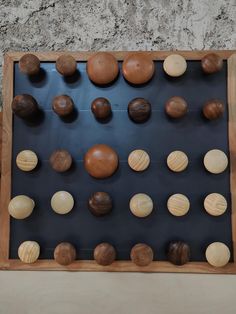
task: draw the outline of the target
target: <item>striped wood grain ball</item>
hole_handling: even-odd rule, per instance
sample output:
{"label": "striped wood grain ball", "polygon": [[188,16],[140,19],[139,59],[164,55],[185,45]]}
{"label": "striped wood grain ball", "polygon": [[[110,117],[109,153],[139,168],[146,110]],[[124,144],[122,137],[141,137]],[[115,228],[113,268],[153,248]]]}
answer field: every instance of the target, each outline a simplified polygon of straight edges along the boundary
{"label": "striped wood grain ball", "polygon": [[224,197],[224,196],[218,193],[212,193],[208,195],[207,195],[204,201],[204,207],[205,209],[210,215],[215,216],[219,216],[225,213],[225,212],[227,208],[227,201]]}
{"label": "striped wood grain ball", "polygon": [[186,215],[190,208],[190,203],[188,199],[185,195],[181,194],[175,194],[171,196],[170,196],[167,202],[167,207],[170,213],[175,216],[181,216]]}
{"label": "striped wood grain ball", "polygon": [[25,263],[33,263],[38,259],[40,252],[40,247],[38,243],[34,241],[26,241],[22,243],[21,244],[18,249],[18,255],[21,261]]}
{"label": "striped wood grain ball", "polygon": [[174,151],[170,153],[167,158],[167,164],[170,170],[171,170],[174,172],[179,172],[183,171],[187,168],[188,164],[188,158],[186,154],[184,152],[180,151]]}
{"label": "striped wood grain ball", "polygon": [[153,209],[153,202],[151,198],[146,194],[142,193],[138,193],[133,196],[130,201],[130,209],[133,214],[138,217],[142,218],[146,217],[151,214],[151,213]]}
{"label": "striped wood grain ball", "polygon": [[24,150],[19,153],[18,154],[16,159],[16,163],[19,169],[26,172],[31,171],[36,168],[36,167],[38,163],[38,158],[35,152],[34,152],[30,150]]}
{"label": "striped wood grain ball", "polygon": [[143,171],[148,168],[148,167],[150,163],[150,158],[147,152],[143,150],[139,149],[137,150],[135,150],[130,153],[128,159],[128,163],[131,169],[138,172]]}

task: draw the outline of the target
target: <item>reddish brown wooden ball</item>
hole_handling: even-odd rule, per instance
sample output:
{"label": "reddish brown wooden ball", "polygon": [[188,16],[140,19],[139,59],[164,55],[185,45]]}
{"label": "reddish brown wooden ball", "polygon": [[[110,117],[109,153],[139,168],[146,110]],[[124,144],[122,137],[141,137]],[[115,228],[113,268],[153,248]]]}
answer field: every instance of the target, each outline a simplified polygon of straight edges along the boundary
{"label": "reddish brown wooden ball", "polygon": [[56,60],[56,68],[58,72],[62,75],[68,77],[66,76],[71,76],[76,72],[77,66],[76,60],[70,55],[66,54],[62,55]]}
{"label": "reddish brown wooden ball", "polygon": [[134,98],[128,105],[128,112],[130,119],[137,123],[141,123],[147,121],[149,118],[151,114],[151,106],[149,102],[146,99],[142,98]]}
{"label": "reddish brown wooden ball", "polygon": [[12,102],[12,110],[14,113],[16,115],[21,118],[25,119],[30,118],[36,114],[39,110],[37,102],[31,95],[25,94],[21,94],[23,95],[19,95],[15,96]]}
{"label": "reddish brown wooden ball", "polygon": [[109,101],[105,98],[101,97],[94,99],[91,105],[91,109],[96,119],[104,119],[108,118],[111,114],[111,105]]}
{"label": "reddish brown wooden ball", "polygon": [[107,214],[111,212],[112,208],[112,199],[110,195],[108,193],[104,192],[96,192],[90,196],[89,201],[89,208],[92,213],[96,216],[102,216]]}
{"label": "reddish brown wooden ball", "polygon": [[76,258],[76,251],[75,247],[71,244],[66,242],[63,242],[58,245],[57,246],[54,251],[54,258],[55,260],[58,264],[66,266],[72,263]]}
{"label": "reddish brown wooden ball", "polygon": [[212,99],[208,101],[207,101],[203,107],[203,115],[209,120],[214,120],[219,118],[222,117],[225,109],[224,103],[217,99]]}
{"label": "reddish brown wooden ball", "polygon": [[131,260],[138,266],[146,266],[150,264],[153,260],[153,251],[151,247],[145,244],[141,243],[140,243],[138,244],[137,244],[132,248],[130,256]]}
{"label": "reddish brown wooden ball", "polygon": [[74,108],[74,104],[72,99],[68,96],[66,95],[59,95],[61,96],[57,96],[53,99],[52,106],[52,107],[55,113],[57,113],[59,116],[64,117],[69,115],[73,112]]}
{"label": "reddish brown wooden ball", "polygon": [[51,166],[55,171],[60,172],[64,172],[68,170],[71,166],[72,162],[72,158],[69,152],[63,149],[61,149],[53,152],[49,159]]}
{"label": "reddish brown wooden ball", "polygon": [[36,75],[40,72],[40,61],[37,56],[36,56],[33,54],[27,53],[20,58],[19,63],[19,68],[22,73],[26,74],[31,76]]}
{"label": "reddish brown wooden ball", "polygon": [[205,73],[210,74],[215,73],[221,70],[223,66],[223,59],[218,55],[214,53],[212,53],[205,55],[202,59],[201,64],[202,68]]}
{"label": "reddish brown wooden ball", "polygon": [[188,108],[187,103],[183,98],[178,96],[174,96],[169,99],[168,100],[165,105],[165,108],[166,114],[172,118],[180,118],[187,114]]}
{"label": "reddish brown wooden ball", "polygon": [[180,242],[172,242],[169,244],[167,256],[169,261],[174,264],[177,265],[183,265],[190,261],[190,249],[188,244],[178,241]]}
{"label": "reddish brown wooden ball", "polygon": [[111,264],[115,261],[116,257],[116,252],[114,247],[108,243],[102,243],[97,246],[96,247],[94,251],[94,258],[98,264],[103,266],[107,266]]}

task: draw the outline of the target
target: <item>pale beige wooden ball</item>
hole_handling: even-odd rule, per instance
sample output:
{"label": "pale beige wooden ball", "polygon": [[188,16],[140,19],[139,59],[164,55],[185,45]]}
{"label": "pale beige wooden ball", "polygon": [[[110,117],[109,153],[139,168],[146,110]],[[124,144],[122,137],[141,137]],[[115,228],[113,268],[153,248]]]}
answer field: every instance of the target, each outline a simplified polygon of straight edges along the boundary
{"label": "pale beige wooden ball", "polygon": [[146,194],[142,193],[137,193],[139,194],[135,194],[130,200],[130,204],[129,204],[131,212],[136,216],[141,218],[146,217],[151,214],[151,213],[153,209],[153,202],[151,198]]}
{"label": "pale beige wooden ball", "polygon": [[40,252],[40,247],[38,243],[34,241],[26,241],[22,243],[21,244],[18,249],[18,255],[21,261],[25,263],[33,263],[38,259]]}
{"label": "pale beige wooden ball", "polygon": [[230,251],[229,249],[224,243],[220,242],[212,242],[207,248],[205,253],[206,257],[207,260],[209,264],[215,267],[222,267],[226,265],[229,262],[230,258]]}
{"label": "pale beige wooden ball", "polygon": [[8,209],[9,213],[13,218],[18,219],[24,219],[31,215],[32,212],[35,206],[35,202],[32,199],[25,195],[18,195],[11,199],[10,203],[9,201]]}
{"label": "pale beige wooden ball", "polygon": [[207,152],[204,157],[204,165],[206,169],[210,172],[214,174],[218,174],[224,172],[228,165],[228,158],[224,152],[218,149],[214,149]]}
{"label": "pale beige wooden ball", "polygon": [[38,163],[38,158],[35,152],[34,152],[30,150],[23,150],[18,154],[16,159],[16,163],[19,169],[23,170],[21,171],[27,171],[25,172],[31,171],[36,168],[36,167]]}
{"label": "pale beige wooden ball", "polygon": [[143,171],[148,168],[148,167],[150,163],[150,158],[147,152],[143,150],[139,149],[133,151],[129,154],[128,161],[129,166],[134,170],[140,172],[138,171]]}
{"label": "pale beige wooden ball", "polygon": [[164,70],[169,76],[176,77],[180,76],[184,74],[187,68],[187,63],[185,59],[180,55],[176,54],[172,54],[165,58],[163,65],[163,68]]}
{"label": "pale beige wooden ball", "polygon": [[212,193],[208,195],[207,195],[204,201],[204,207],[205,209],[210,215],[215,216],[219,216],[225,213],[225,212],[227,208],[227,201],[224,197],[224,196],[218,193]]}
{"label": "pale beige wooden ball", "polygon": [[51,201],[51,206],[54,211],[59,214],[65,214],[69,213],[72,209],[74,205],[74,201],[73,197],[69,192],[65,191],[58,191],[52,196]]}
{"label": "pale beige wooden ball", "polygon": [[181,216],[186,215],[190,208],[190,203],[188,199],[185,195],[181,194],[175,194],[171,196],[170,196],[167,202],[167,207],[170,213],[175,216]]}
{"label": "pale beige wooden ball", "polygon": [[183,171],[187,168],[188,164],[188,158],[186,154],[184,152],[180,151],[177,150],[170,153],[167,158],[167,164],[170,170],[174,171],[175,172],[179,172]]}

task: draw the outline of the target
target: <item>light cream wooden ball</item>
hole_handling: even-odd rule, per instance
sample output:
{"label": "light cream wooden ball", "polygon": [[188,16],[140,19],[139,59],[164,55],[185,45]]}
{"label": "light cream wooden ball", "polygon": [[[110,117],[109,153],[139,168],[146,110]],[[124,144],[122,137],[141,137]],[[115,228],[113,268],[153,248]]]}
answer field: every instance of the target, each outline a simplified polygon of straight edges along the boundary
{"label": "light cream wooden ball", "polygon": [[135,216],[143,218],[144,217],[146,217],[151,214],[151,213],[153,209],[153,202],[151,198],[146,194],[142,193],[137,193],[139,194],[136,194],[131,198],[129,206],[131,211]]}
{"label": "light cream wooden ball", "polygon": [[219,216],[225,213],[225,212],[227,208],[227,201],[224,197],[224,196],[218,193],[212,193],[208,195],[207,195],[204,201],[204,207],[205,209],[210,215],[215,216]]}
{"label": "light cream wooden ball", "polygon": [[148,167],[150,163],[150,158],[147,152],[143,150],[139,149],[133,151],[129,154],[128,161],[129,166],[135,171],[143,171],[148,168]]}
{"label": "light cream wooden ball", "polygon": [[167,164],[170,170],[174,171],[175,172],[179,172],[183,171],[187,168],[188,164],[188,158],[186,154],[184,152],[180,151],[174,151],[170,153],[167,158]]}
{"label": "light cream wooden ball", "polygon": [[24,219],[31,215],[32,212],[35,206],[35,202],[32,199],[25,195],[18,195],[11,199],[10,204],[9,202],[8,209],[9,213],[13,218],[18,219]]}
{"label": "light cream wooden ball", "polygon": [[187,68],[187,63],[185,59],[180,55],[176,54],[172,54],[165,58],[163,65],[164,71],[170,76],[174,77],[178,77],[184,74]]}
{"label": "light cream wooden ball", "polygon": [[207,260],[209,264],[215,267],[222,267],[226,265],[229,262],[230,258],[230,251],[229,249],[224,243],[220,242],[212,242],[207,248],[205,253],[206,257]]}
{"label": "light cream wooden ball", "polygon": [[214,174],[218,174],[224,172],[228,165],[228,158],[224,152],[220,150],[216,149],[214,149],[207,152],[204,157],[204,165],[206,169],[210,172]]}
{"label": "light cream wooden ball", "polygon": [[188,199],[185,195],[181,194],[175,194],[171,196],[170,196],[167,202],[167,207],[170,213],[175,216],[181,216],[186,215],[190,208],[190,203]]}
{"label": "light cream wooden ball", "polygon": [[69,192],[65,191],[58,191],[52,196],[51,201],[51,206],[54,211],[59,214],[65,214],[69,213],[72,209],[74,205],[74,201],[73,197]]}
{"label": "light cream wooden ball", "polygon": [[38,259],[40,252],[40,247],[38,243],[34,241],[26,241],[22,243],[21,244],[18,249],[18,255],[21,261],[25,263],[33,263]]}
{"label": "light cream wooden ball", "polygon": [[19,169],[23,170],[21,171],[27,171],[25,172],[31,171],[36,168],[36,167],[38,163],[38,158],[35,152],[34,152],[30,150],[23,150],[18,154],[16,159],[16,163]]}

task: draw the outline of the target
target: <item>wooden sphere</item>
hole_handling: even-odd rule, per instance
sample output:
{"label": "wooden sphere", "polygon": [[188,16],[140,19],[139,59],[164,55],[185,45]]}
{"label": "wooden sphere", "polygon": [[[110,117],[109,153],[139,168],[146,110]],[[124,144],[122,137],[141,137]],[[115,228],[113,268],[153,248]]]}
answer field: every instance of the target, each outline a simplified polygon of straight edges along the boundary
{"label": "wooden sphere", "polygon": [[40,61],[37,56],[33,55],[35,54],[27,53],[22,56],[19,61],[19,66],[20,72],[21,72],[27,75],[31,76],[39,74],[40,70]]}
{"label": "wooden sphere", "polygon": [[96,216],[102,216],[107,214],[111,212],[112,208],[112,199],[110,195],[108,193],[104,192],[96,192],[92,194],[89,199],[89,208],[93,215],[94,214]]}
{"label": "wooden sphere", "polygon": [[67,242],[63,242],[59,244],[58,244],[55,249],[54,252],[54,258],[57,263],[61,265],[66,266],[70,264],[74,261],[76,260],[76,251],[75,247],[71,244]]}
{"label": "wooden sphere", "polygon": [[174,171],[175,172],[179,172],[183,171],[187,168],[188,164],[188,158],[186,154],[184,152],[180,151],[174,151],[170,153],[167,158],[167,164],[170,170]]}
{"label": "wooden sphere", "polygon": [[49,161],[53,169],[58,172],[64,172],[70,169],[70,168],[72,164],[72,158],[69,152],[63,149],[59,149],[59,150],[54,151],[50,157]]}
{"label": "wooden sphere", "polygon": [[206,169],[210,172],[214,174],[218,174],[224,172],[228,165],[228,158],[224,152],[220,150],[216,149],[214,149],[207,152],[204,157],[204,165]]}
{"label": "wooden sphere", "polygon": [[36,167],[38,163],[38,158],[35,152],[34,152],[30,150],[24,150],[19,153],[18,154],[16,159],[16,163],[19,169],[26,172],[31,171],[36,168]]}
{"label": "wooden sphere", "polygon": [[136,98],[132,100],[131,100],[128,105],[128,112],[130,119],[137,123],[141,123],[147,121],[149,118],[151,114],[151,106],[149,102],[146,99],[142,98]]}
{"label": "wooden sphere", "polygon": [[71,114],[73,114],[72,113],[74,109],[74,105],[73,101],[69,96],[65,95],[59,95],[61,96],[56,96],[53,100],[52,104],[52,108],[57,115],[58,113],[58,116],[63,117],[67,116]]}
{"label": "wooden sphere", "polygon": [[107,52],[99,52],[95,54],[94,54],[88,59],[87,64],[87,73],[90,80],[94,83],[99,85],[103,85],[111,83],[116,79],[119,73],[119,68],[118,63],[115,57],[111,54]]}
{"label": "wooden sphere", "polygon": [[66,77],[68,76],[72,76],[76,72],[77,68],[77,64],[75,59],[70,55],[66,54],[62,54],[56,61],[56,68],[58,72],[62,75]]}
{"label": "wooden sphere", "polygon": [[27,119],[30,118],[36,114],[39,110],[37,102],[31,95],[25,94],[21,94],[23,95],[19,95],[15,96],[12,102],[12,110],[15,115],[23,119]]}
{"label": "wooden sphere", "polygon": [[180,118],[187,114],[188,108],[187,103],[183,98],[178,96],[174,96],[169,99],[168,100],[165,105],[165,108],[166,114],[172,118]]}
{"label": "wooden sphere", "polygon": [[219,71],[223,68],[223,59],[218,55],[214,53],[209,53],[202,58],[201,63],[202,68],[205,73],[210,74],[215,73]]}
{"label": "wooden sphere", "polygon": [[137,244],[132,248],[130,255],[130,257],[133,263],[134,263],[138,266],[148,266],[153,260],[154,256],[153,251],[151,247],[145,244],[141,243]]}
{"label": "wooden sphere", "polygon": [[143,84],[147,82],[153,77],[155,70],[155,66],[153,61],[150,56],[146,53],[138,52],[134,53],[132,53],[127,55],[127,56],[124,60],[122,65],[122,69],[123,75],[127,81],[133,84]]}
{"label": "wooden sphere", "polygon": [[183,242],[178,241],[176,242],[171,242],[168,247],[168,248],[167,256],[170,263],[177,265],[183,265],[189,262],[190,258],[190,248],[188,244]]}
{"label": "wooden sphere", "polygon": [[131,213],[137,217],[143,218],[146,217],[151,214],[151,213],[153,209],[153,202],[151,198],[146,194],[142,193],[137,193],[139,194],[135,194],[130,200],[129,206],[130,206]]}
{"label": "wooden sphere", "polygon": [[51,201],[51,206],[54,211],[58,214],[66,214],[70,212],[73,208],[74,206],[74,201],[73,197],[69,192],[65,191],[58,191],[52,196]]}
{"label": "wooden sphere", "polygon": [[167,207],[170,213],[175,216],[181,216],[186,215],[190,208],[190,203],[188,199],[185,195],[181,194],[172,194],[174,195],[170,196],[167,202]]}
{"label": "wooden sphere", "polygon": [[212,99],[208,101],[207,101],[203,107],[203,115],[209,120],[214,120],[219,118],[222,117],[225,109],[224,103],[217,99]]}
{"label": "wooden sphere", "polygon": [[128,163],[132,170],[133,169],[135,171],[139,171],[137,172],[143,171],[148,168],[148,167],[150,163],[150,158],[147,152],[143,150],[139,149],[132,151],[129,155],[128,159]]}
{"label": "wooden sphere", "polygon": [[185,59],[180,55],[176,54],[172,54],[165,58],[163,65],[163,68],[167,75],[174,77],[178,77],[184,74],[187,68],[187,63]]}
{"label": "wooden sphere", "polygon": [[116,257],[116,252],[114,247],[108,243],[102,243],[98,245],[97,245],[95,249],[94,250],[94,258],[96,262],[100,265],[105,266],[107,266],[111,264],[115,261]]}
{"label": "wooden sphere", "polygon": [[93,177],[100,179],[106,178],[109,177],[114,174],[118,167],[118,156],[116,152],[110,147],[108,145],[102,144],[98,144],[93,146],[89,149],[85,155],[84,160],[85,168],[89,174]]}
{"label": "wooden sphere", "polygon": [[24,219],[30,216],[33,211],[35,204],[34,200],[25,195],[18,195],[11,199],[10,203],[9,201],[8,209],[9,213],[13,218],[18,219]]}
{"label": "wooden sphere", "polygon": [[20,260],[25,263],[30,264],[36,262],[37,258],[38,259],[40,252],[40,247],[38,243],[34,241],[26,241],[22,243],[21,244],[18,249],[18,255]]}
{"label": "wooden sphere", "polygon": [[227,208],[227,201],[224,197],[224,196],[218,193],[212,193],[208,195],[207,195],[204,201],[204,207],[205,209],[210,215],[215,216],[219,216],[225,213],[225,212]]}
{"label": "wooden sphere", "polygon": [[96,119],[100,120],[101,119],[106,119],[110,116],[112,111],[111,109],[111,105],[109,101],[105,98],[101,97],[94,99],[91,105],[91,110],[94,115]]}
{"label": "wooden sphere", "polygon": [[230,251],[228,247],[223,243],[219,242],[212,242],[207,248],[205,253],[207,261],[209,264],[215,267],[222,267],[226,265],[229,262],[230,258]]}

